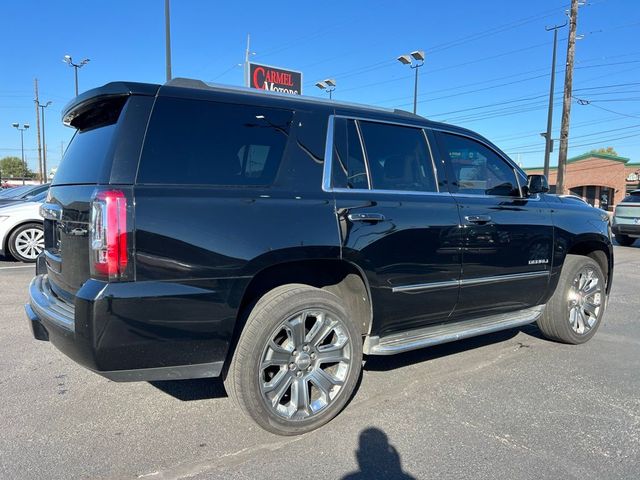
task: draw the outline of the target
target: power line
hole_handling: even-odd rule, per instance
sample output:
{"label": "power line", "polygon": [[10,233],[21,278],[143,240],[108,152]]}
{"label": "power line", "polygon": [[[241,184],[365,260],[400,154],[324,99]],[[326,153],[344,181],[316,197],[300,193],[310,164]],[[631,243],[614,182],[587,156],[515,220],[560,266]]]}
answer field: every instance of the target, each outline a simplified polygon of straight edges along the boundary
{"label": "power line", "polygon": [[[511,22],[446,42],[433,46],[429,49],[426,49],[427,54],[433,54],[469,43],[485,37],[497,34],[551,16],[559,10],[559,8],[554,8],[539,13],[532,16],[525,17]],[[334,72],[330,76],[345,78],[358,75],[382,68],[389,65],[395,64],[395,60],[384,60],[386,61],[377,62],[373,64],[343,72]],[[344,51],[339,55],[330,59],[344,57]]]}

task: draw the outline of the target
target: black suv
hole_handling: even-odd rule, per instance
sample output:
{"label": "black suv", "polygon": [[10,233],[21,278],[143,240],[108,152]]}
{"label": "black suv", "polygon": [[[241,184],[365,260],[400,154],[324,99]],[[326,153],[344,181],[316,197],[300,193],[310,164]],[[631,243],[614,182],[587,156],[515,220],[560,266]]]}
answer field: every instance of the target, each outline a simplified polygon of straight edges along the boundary
{"label": "black suv", "polygon": [[63,112],[63,122],[76,129],[43,207],[45,250],[38,260],[26,310],[35,338],[53,342],[62,352],[89,369],[115,381],[158,380],[223,376],[228,394],[263,428],[283,435],[310,431],[332,419],[351,397],[361,371],[363,355],[388,355],[535,322],[547,337],[576,345],[590,339],[601,323],[611,285],[613,260],[609,218],[602,211],[549,195],[544,176],[528,176],[491,142],[470,131],[399,111],[209,85],[196,80],[176,79],[164,85],[114,82],[77,97]]}

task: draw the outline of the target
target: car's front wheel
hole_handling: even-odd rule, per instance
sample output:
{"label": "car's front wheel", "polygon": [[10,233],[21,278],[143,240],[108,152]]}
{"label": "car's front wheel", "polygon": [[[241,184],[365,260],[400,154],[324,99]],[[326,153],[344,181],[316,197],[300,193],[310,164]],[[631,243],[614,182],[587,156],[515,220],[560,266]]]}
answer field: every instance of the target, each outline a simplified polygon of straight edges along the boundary
{"label": "car's front wheel", "polygon": [[360,374],[362,361],[362,339],[359,331],[348,316],[338,297],[326,291],[301,284],[289,284],[274,289],[263,296],[252,309],[240,337],[225,379],[225,386],[229,395],[234,398],[246,414],[263,428],[276,434],[287,435],[301,434],[315,429],[329,421],[339,413],[348,401],[354,390]]}
{"label": "car's front wheel", "polygon": [[571,344],[578,344],[586,342],[594,335],[601,323],[606,304],[606,285],[605,276],[599,264],[590,257],[578,255],[567,255],[562,270],[556,290],[546,306],[542,316],[537,322],[540,329],[547,338]]}
{"label": "car's front wheel", "polygon": [[29,223],[16,228],[10,235],[8,241],[8,249],[12,256],[17,260],[29,263],[35,262],[38,256],[44,248],[44,233],[42,225],[38,223]]}

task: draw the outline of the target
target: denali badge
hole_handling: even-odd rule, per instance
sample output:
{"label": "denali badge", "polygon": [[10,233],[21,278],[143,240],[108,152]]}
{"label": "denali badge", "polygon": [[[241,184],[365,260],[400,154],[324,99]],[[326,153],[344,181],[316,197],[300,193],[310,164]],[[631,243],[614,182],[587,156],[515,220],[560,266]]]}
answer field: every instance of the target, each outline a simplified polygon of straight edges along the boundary
{"label": "denali badge", "polygon": [[529,265],[536,264],[545,264],[549,263],[548,259],[537,259],[533,260],[529,260],[528,263]]}

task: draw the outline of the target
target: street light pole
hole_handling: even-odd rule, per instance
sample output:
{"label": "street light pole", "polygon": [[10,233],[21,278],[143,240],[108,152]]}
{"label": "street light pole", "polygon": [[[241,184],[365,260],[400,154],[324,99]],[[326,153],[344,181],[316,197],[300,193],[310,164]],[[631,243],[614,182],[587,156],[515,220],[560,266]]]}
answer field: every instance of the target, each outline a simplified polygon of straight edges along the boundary
{"label": "street light pole", "polygon": [[78,96],[78,69],[81,68],[88,63],[91,59],[85,58],[79,63],[74,63],[70,55],[64,55],[63,62],[67,63],[69,66],[74,68],[75,78],[75,95]]}
{"label": "street light pole", "polygon": [[45,104],[40,104],[39,100],[34,100],[37,106],[41,108],[42,124],[42,144],[43,158],[42,162],[43,166],[43,179],[46,184],[47,174],[46,154],[47,150],[46,146],[45,129],[45,108],[51,105],[52,101],[49,101]]}
{"label": "street light pole", "polygon": [[554,34],[552,57],[550,88],[549,94],[548,113],[546,132],[542,135],[545,139],[544,172],[545,177],[549,177],[550,154],[553,148],[552,131],[554,94],[555,82],[556,57],[557,43],[557,35],[558,29],[562,28],[567,25],[566,20],[563,24],[545,28],[547,32],[553,30]]}
{"label": "street light pole", "polygon": [[411,69],[415,69],[414,94],[413,109],[413,113],[416,114],[417,110],[418,81],[418,69],[424,65],[425,55],[424,51],[414,51],[409,54],[402,55],[397,58],[398,61],[404,65],[409,65]]}
{"label": "street light pole", "polygon": [[29,128],[29,124],[23,124],[21,128],[19,123],[13,123],[12,126],[20,131],[21,145],[21,158],[23,169],[23,176],[22,174],[23,185],[25,185],[25,177],[27,172],[27,168],[24,156],[24,146],[23,135],[24,131]]}
{"label": "street light pole", "polygon": [[329,78],[315,84],[315,86],[322,90],[324,90],[329,94],[329,98],[331,101],[332,97],[332,92],[335,91],[336,87],[336,80],[332,78]]}

